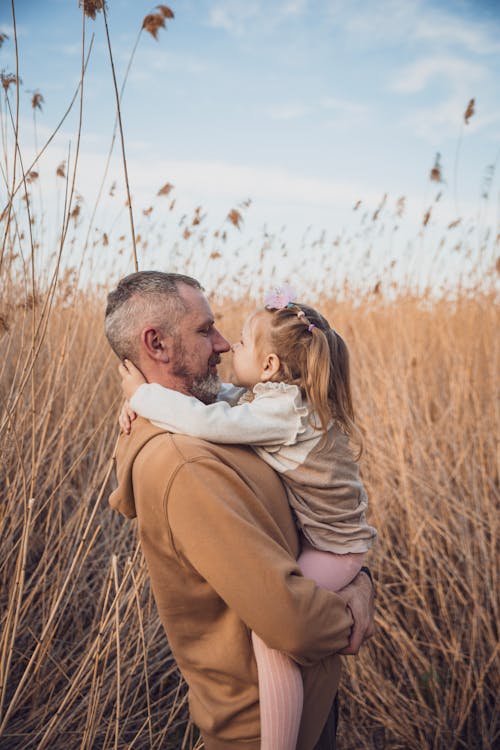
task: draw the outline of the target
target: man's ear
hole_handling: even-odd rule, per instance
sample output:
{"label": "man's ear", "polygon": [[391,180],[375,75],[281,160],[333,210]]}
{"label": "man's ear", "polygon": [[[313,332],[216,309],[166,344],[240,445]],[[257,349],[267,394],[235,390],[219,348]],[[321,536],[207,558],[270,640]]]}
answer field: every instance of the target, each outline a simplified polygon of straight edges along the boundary
{"label": "man's ear", "polygon": [[168,363],[170,359],[169,352],[168,342],[166,338],[159,329],[152,328],[148,328],[143,330],[141,337],[144,348],[148,356],[151,358],[164,363]]}
{"label": "man's ear", "polygon": [[277,354],[273,353],[270,353],[265,356],[264,362],[262,364],[262,368],[261,381],[267,381],[272,380],[277,374],[280,370],[281,364],[280,360]]}

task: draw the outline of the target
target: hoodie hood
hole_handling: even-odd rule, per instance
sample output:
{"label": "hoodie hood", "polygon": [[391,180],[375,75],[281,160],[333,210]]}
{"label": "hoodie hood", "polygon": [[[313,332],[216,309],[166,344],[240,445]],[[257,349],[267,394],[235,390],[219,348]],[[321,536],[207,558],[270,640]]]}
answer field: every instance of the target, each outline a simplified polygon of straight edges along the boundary
{"label": "hoodie hood", "polygon": [[148,421],[138,417],[132,424],[130,435],[121,434],[119,438],[114,457],[116,474],[118,486],[110,495],[109,500],[111,507],[119,512],[127,518],[131,519],[136,517],[136,511],[132,478],[133,467],[136,458],[146,444],[159,434],[164,434],[164,430],[154,426]]}

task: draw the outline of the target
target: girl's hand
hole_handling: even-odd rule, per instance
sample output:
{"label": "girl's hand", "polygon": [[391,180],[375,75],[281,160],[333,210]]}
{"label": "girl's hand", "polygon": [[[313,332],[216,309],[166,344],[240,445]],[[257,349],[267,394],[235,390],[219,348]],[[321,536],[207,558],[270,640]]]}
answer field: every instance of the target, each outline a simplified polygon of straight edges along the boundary
{"label": "girl's hand", "polygon": [[119,365],[118,369],[122,380],[122,390],[124,395],[127,400],[130,400],[139,386],[147,382],[139,369],[129,360],[125,360]]}
{"label": "girl's hand", "polygon": [[122,407],[119,417],[119,423],[122,430],[126,435],[130,434],[131,422],[136,419],[136,414],[131,408],[128,401],[125,401]]}

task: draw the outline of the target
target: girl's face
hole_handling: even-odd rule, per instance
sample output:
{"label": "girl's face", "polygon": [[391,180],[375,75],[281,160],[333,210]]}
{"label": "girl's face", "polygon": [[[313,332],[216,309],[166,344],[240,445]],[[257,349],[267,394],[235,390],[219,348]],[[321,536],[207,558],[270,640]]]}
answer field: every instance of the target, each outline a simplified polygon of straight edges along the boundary
{"label": "girl's face", "polygon": [[230,346],[233,353],[233,384],[250,389],[257,383],[270,379],[266,365],[269,356],[265,352],[266,342],[264,332],[262,328],[264,324],[258,316],[252,316],[245,322],[240,341]]}

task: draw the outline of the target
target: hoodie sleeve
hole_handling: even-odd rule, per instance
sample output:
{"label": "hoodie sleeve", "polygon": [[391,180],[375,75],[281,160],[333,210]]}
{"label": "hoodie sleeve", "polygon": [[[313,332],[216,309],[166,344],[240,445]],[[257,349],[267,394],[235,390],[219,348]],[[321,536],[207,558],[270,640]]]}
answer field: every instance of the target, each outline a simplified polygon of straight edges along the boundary
{"label": "hoodie sleeve", "polygon": [[232,468],[215,459],[204,458],[182,466],[171,483],[168,494],[167,509],[168,521],[178,556],[197,571],[239,617],[271,647],[286,652],[300,664],[309,665],[333,654],[347,645],[353,619],[341,597],[316,586],[312,580],[303,577],[294,558],[284,544],[275,520],[256,495],[254,489],[243,481]]}

